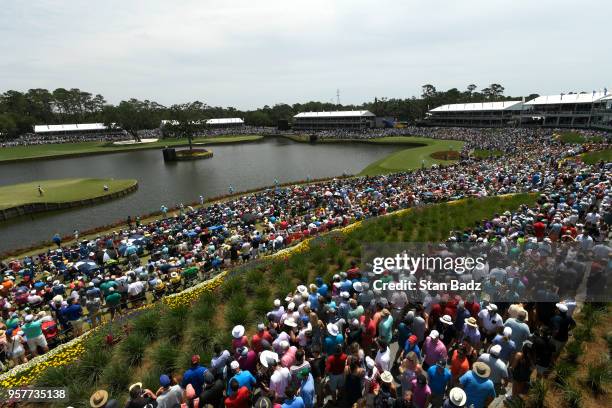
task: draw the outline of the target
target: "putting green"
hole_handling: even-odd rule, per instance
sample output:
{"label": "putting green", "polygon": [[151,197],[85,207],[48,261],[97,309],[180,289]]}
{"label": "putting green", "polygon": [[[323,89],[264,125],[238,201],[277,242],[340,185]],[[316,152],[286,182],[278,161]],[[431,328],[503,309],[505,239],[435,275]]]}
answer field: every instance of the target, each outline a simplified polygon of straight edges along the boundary
{"label": "putting green", "polygon": [[[111,143],[101,142],[88,142],[76,143],[54,144],[0,148],[0,162],[7,162],[23,160],[30,160],[40,158],[64,157],[95,154],[117,153],[138,150],[161,148],[166,146],[171,147],[184,146],[188,145],[188,139],[163,139],[156,142],[142,144],[128,145],[115,145]],[[204,145],[247,142],[263,139],[260,135],[247,135],[245,136],[232,136],[208,138],[197,138],[193,140],[194,144]]]}
{"label": "putting green", "polygon": [[[77,179],[65,179],[43,180],[26,183],[3,186],[0,186],[0,210],[3,210],[28,204],[43,203],[67,203],[106,196],[128,189],[136,185],[137,181],[132,179],[119,179],[121,180],[110,179],[75,178]],[[43,189],[43,195],[39,194],[38,185]],[[104,185],[109,187],[108,191],[104,191]]]}
{"label": "putting green", "polygon": [[460,151],[464,145],[464,141],[431,139],[427,138],[417,137],[398,136],[396,137],[387,137],[371,140],[370,143],[387,144],[402,144],[417,145],[419,146],[397,151],[369,165],[359,173],[362,175],[374,175],[412,170],[424,167],[430,167],[434,164],[449,164],[455,162],[452,160],[448,161],[435,159],[431,157],[432,153],[451,150]]}
{"label": "putting green", "polygon": [[583,161],[588,164],[596,164],[603,160],[606,164],[612,161],[612,149],[606,149],[604,150],[591,152],[580,155]]}

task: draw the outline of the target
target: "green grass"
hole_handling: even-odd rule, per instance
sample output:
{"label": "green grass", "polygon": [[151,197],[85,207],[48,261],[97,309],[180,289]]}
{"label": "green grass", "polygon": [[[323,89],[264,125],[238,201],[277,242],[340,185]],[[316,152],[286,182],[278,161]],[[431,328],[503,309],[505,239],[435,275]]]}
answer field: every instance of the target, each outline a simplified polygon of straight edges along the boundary
{"label": "green grass", "polygon": [[560,140],[565,143],[574,144],[581,144],[585,142],[586,140],[580,132],[564,131],[566,132],[561,132],[559,135],[559,140]]}
{"label": "green grass", "polygon": [[[119,179],[121,180],[107,179],[76,178],[70,179],[40,180],[26,183],[3,186],[0,187],[0,209],[5,209],[25,204],[40,203],[57,203],[70,202],[104,196],[123,190],[132,186],[136,183],[136,180],[130,179]],[[38,190],[39,184],[44,191],[44,195],[40,196]],[[102,187],[106,184],[109,188],[109,192],[105,192]]]}
{"label": "green grass", "polygon": [[395,137],[384,137],[370,141],[376,144],[408,144],[413,146],[411,148],[399,150],[369,165],[359,173],[367,176],[420,169],[423,166],[430,167],[434,164],[448,164],[453,162],[451,161],[433,159],[430,155],[435,152],[453,150],[460,151],[465,143],[461,141],[431,139],[419,137],[409,137],[399,136]]}
{"label": "green grass", "polygon": [[[156,148],[184,146],[188,145],[188,140],[184,138],[182,139],[165,139],[155,142],[138,145],[115,145],[105,142],[89,142],[24,146],[10,147],[0,149],[0,162],[40,158],[64,157],[68,156],[88,154],[100,154],[115,153]],[[209,138],[197,138],[192,141],[200,145],[204,144],[206,145],[226,143],[233,143],[253,141],[262,139],[264,136],[252,135],[247,135],[243,136],[229,136]]]}
{"label": "green grass", "polygon": [[493,150],[479,149],[475,149],[473,153],[473,156],[477,158],[488,158],[492,156],[493,157],[501,157],[504,153],[500,150]]}
{"label": "green grass", "polygon": [[603,160],[603,161],[607,163],[612,161],[612,149],[607,149],[599,151],[591,152],[583,154],[581,157],[584,162],[588,164],[596,164]]}

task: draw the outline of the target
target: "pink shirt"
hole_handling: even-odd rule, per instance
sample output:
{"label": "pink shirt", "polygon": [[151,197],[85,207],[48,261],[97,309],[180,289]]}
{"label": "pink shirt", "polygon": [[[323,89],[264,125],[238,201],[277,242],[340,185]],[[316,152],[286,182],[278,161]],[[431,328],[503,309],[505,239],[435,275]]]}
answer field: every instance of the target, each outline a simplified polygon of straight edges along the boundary
{"label": "pink shirt", "polygon": [[232,352],[234,352],[239,348],[244,346],[248,346],[248,338],[245,336],[244,336],[239,339],[232,339]]}
{"label": "pink shirt", "polygon": [[425,357],[423,361],[430,366],[435,364],[442,359],[446,359],[447,355],[447,351],[445,346],[443,342],[438,339],[434,345],[434,340],[431,339],[431,337],[427,337],[424,342],[423,349],[423,353]]}
{"label": "pink shirt", "polygon": [[431,391],[429,386],[427,384],[423,387],[417,384],[416,377],[411,381],[412,389],[412,401],[416,408],[426,408],[425,404],[429,395],[431,395]]}
{"label": "pink shirt", "polygon": [[290,346],[285,353],[281,358],[281,365],[288,368],[292,366],[295,362],[296,358],[295,357],[297,350],[298,349],[294,346]]}

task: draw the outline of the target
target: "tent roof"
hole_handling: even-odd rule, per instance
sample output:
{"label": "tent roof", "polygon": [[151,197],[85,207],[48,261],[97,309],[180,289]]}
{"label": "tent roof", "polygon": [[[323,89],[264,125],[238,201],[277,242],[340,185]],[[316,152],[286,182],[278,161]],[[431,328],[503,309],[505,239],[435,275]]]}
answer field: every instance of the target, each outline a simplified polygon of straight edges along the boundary
{"label": "tent roof", "polygon": [[522,106],[522,101],[503,101],[501,102],[489,102],[475,103],[453,104],[442,105],[429,111],[432,112],[451,112],[474,111],[490,111],[513,110],[520,110]]}
{"label": "tent roof", "polygon": [[95,130],[107,130],[107,127],[102,123],[87,123],[83,124],[72,124],[50,125],[34,125],[34,133],[64,132],[90,131]]}
{"label": "tent roof", "polygon": [[339,111],[317,112],[303,112],[298,114],[293,117],[295,118],[319,118],[324,117],[328,118],[335,117],[375,117],[374,114],[366,110],[360,111]]}
{"label": "tent roof", "polygon": [[607,96],[602,92],[586,92],[588,93],[572,94],[567,94],[547,95],[538,97],[525,103],[527,105],[544,105],[559,104],[582,103],[592,103],[597,101]]}
{"label": "tent roof", "polygon": [[243,119],[239,118],[217,118],[213,119],[206,120],[206,124],[210,125],[225,124],[242,124],[244,123]]}

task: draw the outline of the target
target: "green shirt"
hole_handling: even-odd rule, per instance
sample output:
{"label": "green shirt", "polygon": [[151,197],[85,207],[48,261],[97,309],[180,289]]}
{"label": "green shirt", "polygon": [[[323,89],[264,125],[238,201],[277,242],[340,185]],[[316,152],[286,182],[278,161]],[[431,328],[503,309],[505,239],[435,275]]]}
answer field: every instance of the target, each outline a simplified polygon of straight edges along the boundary
{"label": "green shirt", "polygon": [[111,306],[115,306],[119,304],[121,300],[121,295],[118,293],[115,292],[110,294],[105,298],[107,305]]}
{"label": "green shirt", "polygon": [[33,321],[25,324],[22,328],[22,330],[27,338],[30,339],[37,337],[43,334],[42,332],[41,323],[40,321]]}
{"label": "green shirt", "polygon": [[104,294],[106,297],[109,293],[109,289],[112,287],[116,289],[118,285],[117,284],[115,281],[105,281],[107,282],[103,282],[100,286],[100,289]]}
{"label": "green shirt", "polygon": [[183,276],[186,277],[191,277],[196,276],[198,272],[198,268],[196,267],[192,267],[185,269],[183,272]]}

